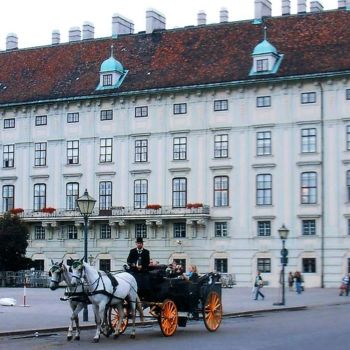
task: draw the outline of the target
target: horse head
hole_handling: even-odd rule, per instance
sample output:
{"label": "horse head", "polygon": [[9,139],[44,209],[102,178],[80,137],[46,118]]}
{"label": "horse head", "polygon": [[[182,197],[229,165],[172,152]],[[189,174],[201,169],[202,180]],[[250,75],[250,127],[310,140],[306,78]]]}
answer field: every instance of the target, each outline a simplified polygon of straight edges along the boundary
{"label": "horse head", "polygon": [[81,260],[74,260],[71,266],[72,268],[72,275],[71,284],[74,286],[78,285],[83,277],[84,277],[84,264],[83,259],[79,259]]}
{"label": "horse head", "polygon": [[52,264],[53,264],[49,271],[49,275],[51,276],[49,287],[51,290],[55,290],[58,288],[59,284],[62,280],[62,269],[63,261],[59,263],[58,262],[54,263],[53,260],[51,260]]}

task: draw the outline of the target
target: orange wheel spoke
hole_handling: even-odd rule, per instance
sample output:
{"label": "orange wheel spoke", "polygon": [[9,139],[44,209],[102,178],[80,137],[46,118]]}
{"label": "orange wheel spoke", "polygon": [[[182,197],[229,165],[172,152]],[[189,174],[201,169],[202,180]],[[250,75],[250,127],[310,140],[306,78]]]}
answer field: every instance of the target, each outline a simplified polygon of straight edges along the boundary
{"label": "orange wheel spoke", "polygon": [[207,297],[205,304],[204,311],[204,322],[207,329],[212,332],[217,330],[219,327],[221,322],[222,316],[222,306],[221,302],[220,297],[216,292],[210,292]]}

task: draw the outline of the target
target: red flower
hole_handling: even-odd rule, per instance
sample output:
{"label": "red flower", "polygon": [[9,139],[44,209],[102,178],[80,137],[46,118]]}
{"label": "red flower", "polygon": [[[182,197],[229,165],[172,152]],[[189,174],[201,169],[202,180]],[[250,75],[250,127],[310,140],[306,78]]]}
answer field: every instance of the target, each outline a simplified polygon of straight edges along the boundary
{"label": "red flower", "polygon": [[10,211],[10,213],[16,215],[22,213],[24,210],[21,208],[12,208]]}
{"label": "red flower", "polygon": [[146,207],[146,209],[152,209],[157,210],[161,208],[161,205],[157,204],[148,204]]}
{"label": "red flower", "polygon": [[56,209],[52,207],[45,207],[41,209],[41,212],[52,214],[55,210],[56,212]]}

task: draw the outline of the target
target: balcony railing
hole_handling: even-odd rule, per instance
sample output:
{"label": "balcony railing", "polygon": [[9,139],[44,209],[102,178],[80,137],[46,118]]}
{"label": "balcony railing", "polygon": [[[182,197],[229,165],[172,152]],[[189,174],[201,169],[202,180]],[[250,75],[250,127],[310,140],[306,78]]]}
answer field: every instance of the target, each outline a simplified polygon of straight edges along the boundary
{"label": "balcony railing", "polygon": [[[210,208],[207,204],[201,207],[195,208],[174,208],[170,206],[163,206],[158,209],[136,209],[132,207],[113,207],[110,209],[103,209],[95,208],[91,215],[91,219],[102,217],[136,217],[159,216],[187,216],[191,217],[192,215],[209,216],[210,212]],[[78,210],[57,209],[51,213],[47,213],[40,211],[36,211],[29,209],[25,209],[22,213],[16,214],[23,219],[47,219],[62,218],[60,219],[77,218],[82,217]]]}

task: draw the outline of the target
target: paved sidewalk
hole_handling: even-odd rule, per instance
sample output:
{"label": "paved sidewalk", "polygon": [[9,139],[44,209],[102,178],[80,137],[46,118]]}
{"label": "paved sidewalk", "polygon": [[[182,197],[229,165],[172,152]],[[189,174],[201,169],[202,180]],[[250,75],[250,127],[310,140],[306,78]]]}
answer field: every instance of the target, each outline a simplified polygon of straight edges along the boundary
{"label": "paved sidewalk", "polygon": [[[0,336],[18,333],[28,333],[52,330],[67,329],[70,319],[70,308],[68,302],[60,300],[64,292],[64,288],[53,291],[46,288],[26,288],[26,307],[23,306],[23,288],[0,288],[0,298],[15,298],[17,302],[17,306],[0,306]],[[263,289],[265,295],[265,299],[256,301],[252,299],[251,288],[238,287],[236,286],[231,289],[222,289],[222,298],[224,314],[238,315],[240,314],[303,307],[309,307],[321,305],[330,305],[334,304],[350,303],[350,297],[342,296],[338,296],[338,289],[332,288],[325,289],[317,288],[308,289],[300,295],[288,290],[286,292],[286,306],[277,306],[272,304],[281,301],[280,289],[267,287]],[[89,305],[89,316],[90,322],[82,322],[82,312],[80,316],[82,326],[92,325],[93,315],[91,307]]]}

